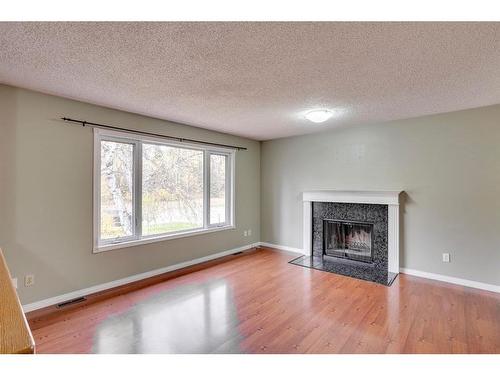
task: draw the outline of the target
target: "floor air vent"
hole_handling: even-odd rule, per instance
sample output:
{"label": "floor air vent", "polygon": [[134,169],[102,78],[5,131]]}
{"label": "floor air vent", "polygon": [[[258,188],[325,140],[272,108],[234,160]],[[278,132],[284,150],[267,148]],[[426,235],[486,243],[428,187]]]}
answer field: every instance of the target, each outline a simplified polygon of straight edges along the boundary
{"label": "floor air vent", "polygon": [[74,299],[58,304],[57,303],[57,308],[62,308],[67,306],[70,305],[78,303],[85,301],[86,301],[86,298],[84,297],[80,297],[75,299]]}

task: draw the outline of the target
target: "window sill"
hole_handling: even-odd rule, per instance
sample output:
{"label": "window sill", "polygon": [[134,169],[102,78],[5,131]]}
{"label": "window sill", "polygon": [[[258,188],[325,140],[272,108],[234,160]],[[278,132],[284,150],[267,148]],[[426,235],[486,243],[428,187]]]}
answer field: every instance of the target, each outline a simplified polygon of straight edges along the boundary
{"label": "window sill", "polygon": [[227,225],[225,226],[208,228],[204,228],[195,230],[152,237],[118,243],[106,244],[107,245],[94,246],[93,253],[99,253],[107,251],[136,246],[158,242],[181,238],[188,237],[222,231],[227,230],[235,229],[235,225]]}

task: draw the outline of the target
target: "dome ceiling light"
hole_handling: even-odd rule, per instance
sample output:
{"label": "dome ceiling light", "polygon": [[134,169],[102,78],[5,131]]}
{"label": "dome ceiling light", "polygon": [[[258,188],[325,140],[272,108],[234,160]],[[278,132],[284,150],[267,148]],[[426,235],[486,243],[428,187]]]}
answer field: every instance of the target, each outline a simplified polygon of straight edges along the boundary
{"label": "dome ceiling light", "polygon": [[305,114],[305,118],[312,122],[317,123],[322,123],[326,121],[333,116],[333,112],[329,110],[325,109],[317,109],[308,112]]}

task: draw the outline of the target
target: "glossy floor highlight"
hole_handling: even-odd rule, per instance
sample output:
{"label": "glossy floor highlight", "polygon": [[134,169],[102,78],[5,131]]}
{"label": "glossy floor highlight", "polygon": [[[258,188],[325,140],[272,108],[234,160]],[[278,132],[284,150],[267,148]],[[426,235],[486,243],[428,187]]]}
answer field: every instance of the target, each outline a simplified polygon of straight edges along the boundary
{"label": "glossy floor highlight", "polygon": [[193,284],[183,285],[173,289],[161,291],[139,303],[122,313],[112,315],[103,320],[96,328],[92,350],[93,353],[229,353],[238,353],[241,336],[237,329],[239,322],[234,299],[230,288],[225,279],[217,279],[200,284]]}
{"label": "glossy floor highlight", "polygon": [[81,307],[31,319],[30,323],[39,353],[500,353],[500,294],[438,282],[400,274],[391,287],[289,264],[296,255],[267,249],[260,249],[235,257],[228,257],[225,262],[194,272]]}

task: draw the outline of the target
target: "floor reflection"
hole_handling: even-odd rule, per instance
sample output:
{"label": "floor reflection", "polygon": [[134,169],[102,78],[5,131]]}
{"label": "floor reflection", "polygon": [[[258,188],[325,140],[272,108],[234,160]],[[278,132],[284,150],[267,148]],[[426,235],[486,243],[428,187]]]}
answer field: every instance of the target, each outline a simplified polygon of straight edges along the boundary
{"label": "floor reflection", "polygon": [[162,292],[142,301],[125,312],[111,316],[101,323],[96,330],[92,352],[97,353],[234,353],[240,352],[237,314],[230,288],[224,279],[219,279],[200,284],[193,284],[181,286]]}

